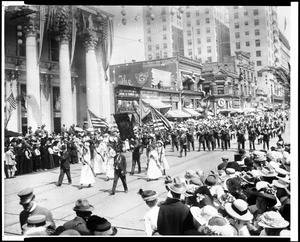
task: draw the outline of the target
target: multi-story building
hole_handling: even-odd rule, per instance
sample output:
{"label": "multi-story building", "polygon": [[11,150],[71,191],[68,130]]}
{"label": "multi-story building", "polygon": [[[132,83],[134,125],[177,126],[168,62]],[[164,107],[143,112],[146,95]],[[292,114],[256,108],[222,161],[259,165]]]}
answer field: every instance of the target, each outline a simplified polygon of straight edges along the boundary
{"label": "multi-story building", "polygon": [[279,67],[280,65],[280,60],[279,33],[277,19],[277,10],[275,6],[228,6],[229,11],[230,33],[231,51],[232,55],[236,50],[242,50],[250,53],[252,61],[254,61],[258,88],[268,96],[268,104],[271,105],[273,101],[274,87],[279,90],[275,75],[270,72],[261,72],[260,70],[268,66]]}
{"label": "multi-story building", "polygon": [[223,6],[187,6],[183,14],[184,36],[184,52],[185,56],[196,59],[198,59],[203,63],[218,62],[222,62],[227,57],[231,55],[230,50],[229,21],[228,9]]}
{"label": "multi-story building", "polygon": [[101,117],[105,117],[109,122],[111,119],[110,100],[114,98],[109,94],[113,87],[105,75],[109,57],[103,48],[103,44],[109,42],[109,32],[112,26],[112,15],[98,8],[86,6],[29,5],[25,6],[5,6],[4,40],[5,48],[5,58],[3,70],[5,74],[5,84],[4,100],[17,100],[15,105],[5,101],[5,115],[6,129],[26,133],[28,125],[35,131],[38,125],[45,124],[48,132],[59,132],[64,123],[67,128],[73,124],[83,125],[84,121],[88,120],[88,110]]}
{"label": "multi-story building", "polygon": [[152,7],[143,7],[144,36],[145,48],[145,60],[152,60],[164,58],[173,57],[178,54],[184,56],[183,35],[183,23],[182,14],[177,7],[167,6],[154,6]]}

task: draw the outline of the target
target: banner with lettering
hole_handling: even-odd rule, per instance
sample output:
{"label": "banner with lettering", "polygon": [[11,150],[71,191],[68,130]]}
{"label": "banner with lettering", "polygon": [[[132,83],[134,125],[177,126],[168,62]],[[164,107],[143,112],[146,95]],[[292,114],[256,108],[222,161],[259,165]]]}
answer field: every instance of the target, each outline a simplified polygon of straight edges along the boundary
{"label": "banner with lettering", "polygon": [[134,135],[133,126],[129,116],[127,113],[121,113],[117,114],[114,114],[114,117],[120,133],[120,136],[121,140],[129,139],[134,138]]}

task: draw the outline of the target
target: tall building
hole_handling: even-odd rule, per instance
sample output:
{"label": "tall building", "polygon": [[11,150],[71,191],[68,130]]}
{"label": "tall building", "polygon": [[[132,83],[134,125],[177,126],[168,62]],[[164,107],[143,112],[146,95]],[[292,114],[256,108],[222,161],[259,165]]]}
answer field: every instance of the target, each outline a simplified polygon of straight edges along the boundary
{"label": "tall building", "polygon": [[145,50],[145,60],[151,60],[172,57],[178,55],[184,55],[183,36],[183,23],[182,14],[177,7],[169,6],[155,6],[151,7],[143,7],[144,34]]}
{"label": "tall building", "polygon": [[184,53],[187,57],[199,59],[202,63],[219,62],[225,61],[230,55],[230,45],[228,9],[223,6],[187,6],[183,15],[183,22],[185,31],[183,32],[184,38]]}
{"label": "tall building", "polygon": [[261,69],[269,66],[280,67],[280,61],[279,32],[277,20],[277,10],[276,6],[228,6],[229,13],[231,53],[235,53],[235,51],[242,50],[250,53],[251,58],[254,62],[257,79],[257,85],[259,89],[268,94],[269,102],[272,102],[272,96],[274,92],[274,86],[277,86],[276,82],[276,78],[271,72],[260,72]]}

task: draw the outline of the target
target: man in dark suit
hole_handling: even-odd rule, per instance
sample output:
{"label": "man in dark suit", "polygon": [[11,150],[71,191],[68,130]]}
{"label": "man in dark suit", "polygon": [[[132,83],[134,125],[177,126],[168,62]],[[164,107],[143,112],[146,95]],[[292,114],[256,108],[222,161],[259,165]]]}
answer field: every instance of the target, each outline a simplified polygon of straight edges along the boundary
{"label": "man in dark suit", "polygon": [[66,174],[68,179],[68,183],[71,184],[72,184],[72,181],[70,172],[70,168],[71,156],[67,149],[68,148],[64,145],[62,145],[61,150],[62,150],[60,158],[60,173],[58,183],[57,182],[56,186],[61,186],[65,174]]}
{"label": "man in dark suit", "polygon": [[204,152],[205,150],[205,143],[204,132],[202,128],[200,128],[196,134],[196,136],[199,142],[199,146],[198,151],[200,151],[201,145],[202,144]]}
{"label": "man in dark suit", "polygon": [[120,178],[122,182],[125,192],[126,194],[128,191],[128,189],[126,179],[126,157],[122,154],[122,150],[123,144],[121,143],[120,142],[117,146],[116,151],[116,155],[114,158],[114,178],[112,190],[111,189],[110,195],[115,195],[115,192],[118,180]]}

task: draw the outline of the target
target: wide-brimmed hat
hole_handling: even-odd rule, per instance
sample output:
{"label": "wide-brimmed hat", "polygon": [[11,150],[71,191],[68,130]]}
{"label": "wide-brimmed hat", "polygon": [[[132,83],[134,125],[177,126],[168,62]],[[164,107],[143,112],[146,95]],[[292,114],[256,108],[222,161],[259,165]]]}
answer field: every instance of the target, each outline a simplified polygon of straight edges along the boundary
{"label": "wide-brimmed hat", "polygon": [[262,166],[261,175],[261,176],[266,177],[275,177],[279,174],[271,167],[267,166],[263,167]]}
{"label": "wide-brimmed hat", "polygon": [[145,191],[141,189],[140,189],[138,193],[140,194],[144,201],[153,201],[157,199],[158,197],[158,195],[156,191],[152,190],[145,190]]}
{"label": "wide-brimmed hat", "polygon": [[196,175],[196,172],[194,170],[190,169],[186,171],[184,176],[186,179],[190,179]]}
{"label": "wide-brimmed hat", "polygon": [[253,217],[253,216],[248,209],[248,203],[245,201],[241,199],[237,199],[231,203],[226,203],[225,205],[225,209],[228,214],[233,217],[239,220],[246,221],[250,221]]}
{"label": "wide-brimmed hat", "polygon": [[89,204],[88,200],[84,198],[80,199],[78,199],[75,203],[75,207],[72,209],[75,211],[84,212],[93,211],[94,207],[93,206]]}
{"label": "wide-brimmed hat", "polygon": [[212,175],[208,175],[207,178],[206,178],[204,183],[208,186],[212,186],[216,184],[217,181],[216,176],[211,174]]}
{"label": "wide-brimmed hat", "polygon": [[237,232],[235,228],[231,225],[227,219],[223,217],[218,215],[213,217],[208,221],[206,226],[209,228],[209,235],[228,236],[232,236],[237,235]]}
{"label": "wide-brimmed hat", "polygon": [[69,229],[65,230],[58,235],[60,236],[79,236],[81,235],[77,230],[73,229]]}
{"label": "wide-brimmed hat", "polygon": [[233,168],[226,168],[225,170],[226,174],[230,177],[235,177],[236,174],[236,170]]}
{"label": "wide-brimmed hat", "polygon": [[214,207],[210,205],[206,205],[202,208],[200,208],[196,206],[191,207],[190,210],[193,216],[194,220],[195,227],[200,227],[198,226],[203,225],[209,221],[212,217],[217,216],[218,216],[218,210]]}
{"label": "wide-brimmed hat", "polygon": [[289,173],[290,175],[290,172],[282,168],[278,167],[274,169],[276,170],[275,171],[278,173],[276,177],[279,178],[283,178],[287,176]]}
{"label": "wide-brimmed hat", "polygon": [[231,177],[233,178],[228,178],[224,181],[223,185],[223,189],[226,191],[229,191],[230,193],[238,191],[241,189],[241,178],[237,177]]}
{"label": "wide-brimmed hat", "polygon": [[34,198],[33,189],[29,187],[27,188],[26,188],[22,190],[18,193],[18,195],[20,198],[20,204],[22,205],[27,204],[33,200]]}
{"label": "wide-brimmed hat", "polygon": [[256,190],[258,191],[262,189],[263,188],[270,188],[271,186],[271,184],[269,182],[265,181],[260,181],[256,183],[255,186]]}
{"label": "wide-brimmed hat", "polygon": [[44,215],[31,215],[33,216],[29,216],[27,220],[27,223],[22,226],[22,229],[26,230],[27,229],[33,227],[42,227],[40,226],[46,227],[50,226],[51,222],[50,221],[46,221],[46,216]]}
{"label": "wide-brimmed hat", "polygon": [[114,236],[116,233],[117,235],[117,228],[110,225],[112,224],[104,218],[100,217],[96,215],[92,215],[87,221],[86,225],[89,230],[95,233],[96,231],[97,233],[97,235],[105,235]]}
{"label": "wide-brimmed hat", "polygon": [[289,226],[289,222],[284,219],[279,212],[272,211],[268,211],[268,212],[263,213],[260,218],[260,220],[258,223],[259,226],[266,228],[275,228],[273,229],[285,228]]}
{"label": "wide-brimmed hat", "polygon": [[192,184],[196,186],[202,186],[203,184],[203,183],[200,178],[196,177],[192,177],[190,180],[190,184]]}
{"label": "wide-brimmed hat", "polygon": [[182,194],[186,192],[187,188],[185,184],[186,183],[183,183],[181,179],[179,178],[181,177],[176,177],[174,178],[172,183],[168,184],[167,185],[170,191],[171,191],[177,194]]}
{"label": "wide-brimmed hat", "polygon": [[163,141],[162,140],[158,140],[157,143],[158,144],[164,145]]}
{"label": "wide-brimmed hat", "polygon": [[289,184],[285,182],[281,179],[277,179],[272,181],[272,185],[277,187],[280,188],[284,188]]}
{"label": "wide-brimmed hat", "polygon": [[245,153],[247,152],[243,149],[239,149],[238,152],[238,154],[243,155],[247,154]]}
{"label": "wide-brimmed hat", "polygon": [[259,190],[249,194],[248,199],[247,197],[247,202],[252,205],[253,204],[255,204],[255,202],[258,196],[266,199],[267,205],[268,207],[272,207],[276,205],[277,204],[276,191],[271,187],[264,187]]}
{"label": "wide-brimmed hat", "polygon": [[244,173],[241,175],[241,179],[248,183],[249,184],[254,185],[255,177],[252,172],[248,171],[249,172]]}
{"label": "wide-brimmed hat", "polygon": [[290,177],[290,175],[287,175],[283,177],[278,177],[278,179],[283,181],[284,182],[288,184],[291,182]]}
{"label": "wide-brimmed hat", "polygon": [[275,169],[279,168],[280,165],[281,164],[273,160],[272,160],[267,164],[270,166],[274,169],[277,170]]}
{"label": "wide-brimmed hat", "polygon": [[223,157],[222,155],[222,160],[229,160],[229,157],[225,155]]}

